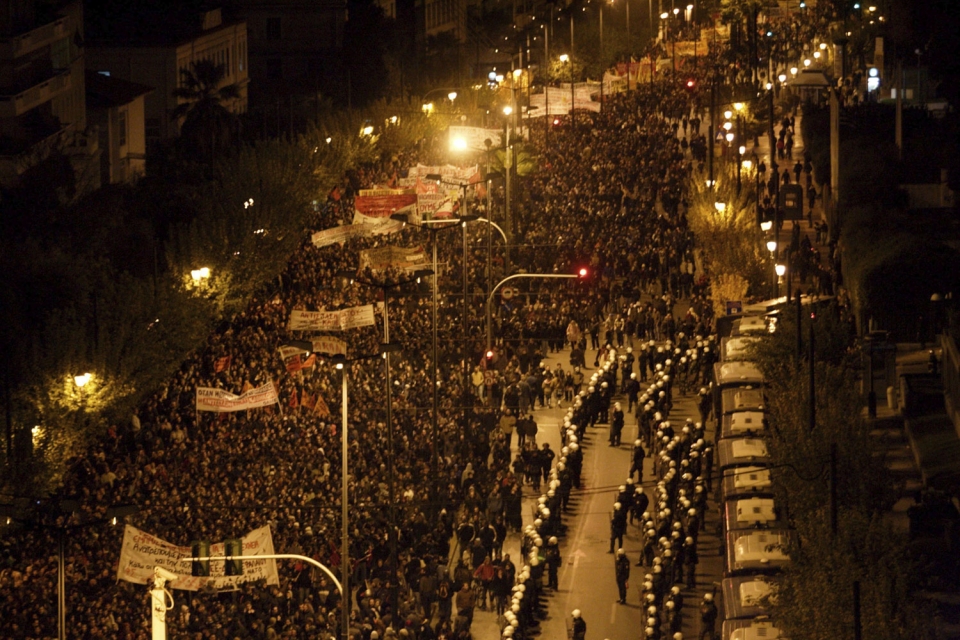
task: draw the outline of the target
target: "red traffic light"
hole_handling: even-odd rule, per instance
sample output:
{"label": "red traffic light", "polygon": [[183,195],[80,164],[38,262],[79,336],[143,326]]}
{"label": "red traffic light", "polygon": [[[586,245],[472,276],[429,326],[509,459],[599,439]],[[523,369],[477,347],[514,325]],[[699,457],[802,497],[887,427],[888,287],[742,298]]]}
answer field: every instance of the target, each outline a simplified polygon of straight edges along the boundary
{"label": "red traffic light", "polygon": [[578,277],[583,278],[587,277],[589,272],[587,268],[580,268],[578,272]]}

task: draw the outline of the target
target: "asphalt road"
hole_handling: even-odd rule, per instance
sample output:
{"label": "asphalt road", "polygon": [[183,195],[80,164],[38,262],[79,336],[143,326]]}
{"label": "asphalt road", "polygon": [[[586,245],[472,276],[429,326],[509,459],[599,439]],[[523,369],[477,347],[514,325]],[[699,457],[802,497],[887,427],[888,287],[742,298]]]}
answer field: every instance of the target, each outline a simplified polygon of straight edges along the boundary
{"label": "asphalt road", "polygon": [[[626,605],[619,604],[614,572],[614,556],[610,554],[609,523],[618,486],[624,483],[629,473],[632,444],[636,437],[638,427],[628,414],[620,448],[608,446],[608,425],[598,425],[586,433],[582,489],[573,493],[571,501],[572,511],[563,519],[568,531],[560,540],[563,562],[559,576],[559,590],[547,597],[548,616],[541,624],[539,637],[548,640],[561,640],[568,637],[572,610],[579,608],[588,627],[588,640],[636,640],[642,631],[642,612],[639,603],[639,589],[645,569],[635,566],[642,546],[639,529],[630,524],[623,546],[631,560],[631,574]],[[718,590],[722,565],[715,529],[718,521],[716,503],[711,500],[705,531],[699,538],[700,562],[697,573],[697,588],[693,591],[685,590],[684,638],[697,638],[699,629],[696,609],[703,592]],[[538,445],[548,441],[555,452],[560,450],[560,424],[566,408],[536,409],[535,416],[539,429],[537,439]],[[499,640],[501,623],[495,613],[477,610],[471,630],[475,640]],[[670,419],[681,425],[687,417],[697,420],[696,396],[682,396],[676,391],[674,406]],[[532,510],[539,495],[528,486],[524,493],[524,525],[532,521]],[[503,549],[518,564],[519,536],[511,533]],[[552,369],[559,362],[569,371],[568,351],[549,355],[546,360]],[[645,464],[643,483],[651,497],[652,461],[648,455]],[[592,364],[591,353],[587,353],[587,362]],[[712,424],[707,436],[713,438]],[[717,593],[718,608],[723,609]]]}

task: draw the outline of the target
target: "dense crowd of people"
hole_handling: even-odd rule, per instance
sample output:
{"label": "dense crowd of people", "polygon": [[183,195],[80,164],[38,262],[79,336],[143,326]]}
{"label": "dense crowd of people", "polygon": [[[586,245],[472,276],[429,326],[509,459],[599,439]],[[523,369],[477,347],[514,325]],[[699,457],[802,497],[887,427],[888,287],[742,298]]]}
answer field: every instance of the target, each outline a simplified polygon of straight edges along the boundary
{"label": "dense crowd of people", "polygon": [[[308,555],[342,573],[337,540],[340,527],[339,374],[322,357],[292,374],[277,354],[280,344],[306,337],[286,330],[291,310],[341,309],[379,301],[389,306],[391,340],[403,346],[392,358],[392,424],[387,424],[382,360],[357,362],[350,368],[349,395],[351,629],[362,640],[392,637],[468,639],[475,607],[495,608],[518,638],[535,624],[537,597],[515,598],[524,591],[555,587],[563,509],[579,482],[582,430],[598,420],[624,420],[622,407],[610,404],[615,388],[628,397],[627,414],[635,408],[660,480],[649,510],[638,510],[630,487],[619,500],[620,510],[651,530],[647,603],[657,629],[676,626],[667,609],[681,610],[661,574],[680,579],[692,555],[687,540],[696,540],[702,486],[674,469],[707,461],[700,424],[672,430],[663,420],[674,384],[694,389],[708,370],[705,357],[671,361],[673,347],[697,350],[696,337],[710,334],[713,322],[708,279],[698,263],[684,214],[684,186],[697,160],[676,132],[697,111],[692,96],[670,77],[609,98],[600,114],[580,114],[565,126],[533,133],[542,158],[540,171],[524,180],[516,212],[514,263],[487,273],[483,243],[475,242],[468,254],[468,335],[460,331],[460,278],[442,277],[439,307],[439,442],[432,438],[431,297],[412,283],[381,299],[378,288],[342,280],[338,272],[357,269],[359,251],[376,246],[426,244],[428,237],[414,229],[317,249],[306,239],[277,283],[260,292],[243,312],[223,324],[177,374],[87,454],[74,460],[62,493],[79,496],[83,510],[57,524],[69,527],[98,519],[112,503],[136,503],[141,509],[128,523],[176,544],[236,537],[269,523],[277,552]],[[329,638],[339,634],[341,597],[327,579],[306,565],[281,566],[279,586],[246,583],[233,592],[176,592],[176,606],[167,614],[169,638]],[[122,527],[71,527],[65,543],[68,635],[89,638],[146,638],[150,632],[145,587],[116,579]],[[46,528],[6,536],[0,554],[0,589],[5,637],[17,639],[53,637],[56,623],[56,529]],[[441,164],[439,144],[427,144],[344,176],[338,196],[318,205],[311,232],[350,222],[353,195],[419,163]],[[519,300],[497,302],[493,356],[484,356],[483,306],[489,281],[510,272],[568,273],[579,264],[589,266],[590,278],[561,285],[523,284]],[[233,413],[197,413],[195,388],[220,387],[234,392],[272,382],[279,388],[280,406]],[[568,406],[563,452],[535,443],[534,407]],[[351,357],[376,353],[383,334],[383,314],[374,326],[343,332]],[[521,499],[529,485],[548,512],[533,529],[524,528]],[[447,275],[462,269],[458,243],[438,238]],[[571,348],[570,366],[543,367],[546,352]],[[510,532],[522,533],[522,557],[511,559],[502,547]],[[396,498],[397,566],[391,559],[391,482]],[[388,440],[394,442],[395,478],[388,474]],[[584,377],[588,364],[603,368],[604,380]],[[366,279],[396,279],[397,274],[366,272]],[[543,549],[545,563],[527,561],[532,551]],[[640,395],[640,381],[662,388]],[[682,297],[684,315],[673,315]]]}

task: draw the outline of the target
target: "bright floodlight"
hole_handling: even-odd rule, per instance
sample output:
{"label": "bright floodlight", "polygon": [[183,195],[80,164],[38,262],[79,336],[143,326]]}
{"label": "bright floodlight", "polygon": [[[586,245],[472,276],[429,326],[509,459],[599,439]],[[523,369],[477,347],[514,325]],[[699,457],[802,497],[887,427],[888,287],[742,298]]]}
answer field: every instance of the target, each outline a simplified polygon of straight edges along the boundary
{"label": "bright floodlight", "polygon": [[450,147],[451,151],[458,152],[467,151],[468,145],[466,139],[461,136],[456,136],[451,139],[450,143]]}
{"label": "bright floodlight", "polygon": [[210,277],[210,268],[204,267],[199,269],[191,270],[191,278],[196,282]]}
{"label": "bright floodlight", "polygon": [[82,388],[92,379],[92,373],[85,373],[81,375],[74,376],[74,381],[77,387]]}

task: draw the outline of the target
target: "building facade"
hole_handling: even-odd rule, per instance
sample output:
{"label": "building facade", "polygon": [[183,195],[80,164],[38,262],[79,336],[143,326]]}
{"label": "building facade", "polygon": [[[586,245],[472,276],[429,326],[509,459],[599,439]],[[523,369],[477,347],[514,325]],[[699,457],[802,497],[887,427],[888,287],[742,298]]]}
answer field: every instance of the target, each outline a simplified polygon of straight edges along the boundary
{"label": "building facade", "polygon": [[114,184],[134,181],[144,174],[146,154],[145,121],[145,97],[153,92],[152,88],[94,72],[86,71],[86,84],[87,113],[91,128],[95,128],[98,134],[98,144],[100,151],[100,184]]}
{"label": "building facade", "polygon": [[84,174],[86,165],[97,153],[95,137],[88,137],[86,120],[82,5],[80,1],[53,3],[34,0],[0,0],[0,184],[15,184],[19,176],[56,151],[69,157],[75,169]]}
{"label": "building facade", "polygon": [[239,90],[239,97],[222,105],[232,113],[241,114],[247,112],[249,79],[247,25],[242,21],[224,22],[219,8],[202,13],[192,28],[171,30],[171,35],[130,41],[119,35],[116,41],[103,40],[92,42],[88,48],[87,68],[92,71],[153,88],[144,101],[146,140],[148,146],[178,136],[180,123],[173,117],[173,111],[183,100],[174,96],[173,91],[181,86],[184,74],[196,61],[207,60],[224,66],[225,73],[220,86],[235,84]]}

